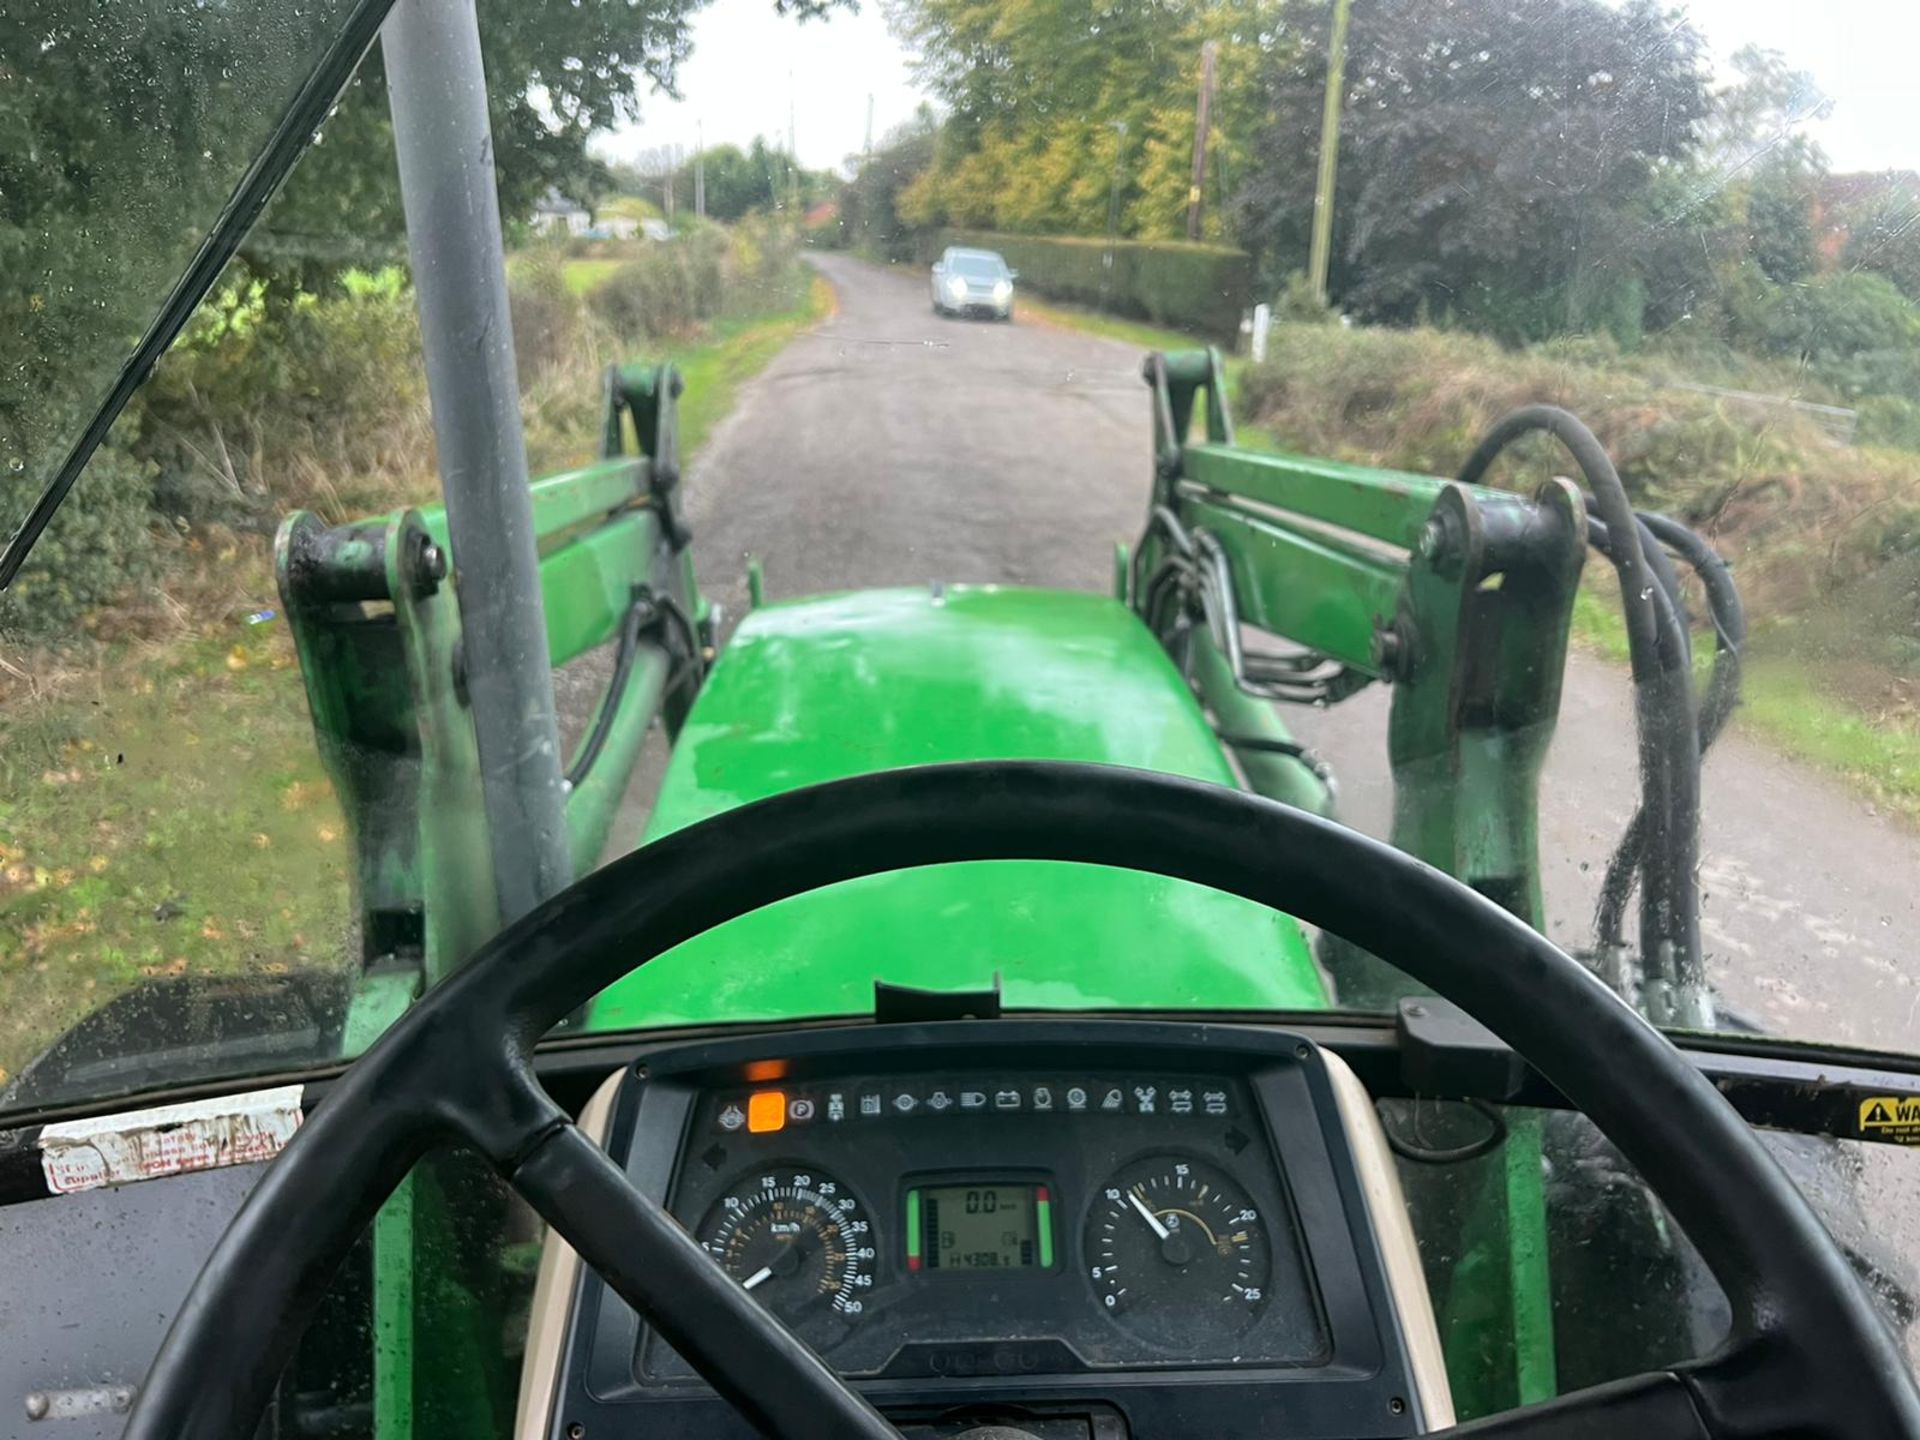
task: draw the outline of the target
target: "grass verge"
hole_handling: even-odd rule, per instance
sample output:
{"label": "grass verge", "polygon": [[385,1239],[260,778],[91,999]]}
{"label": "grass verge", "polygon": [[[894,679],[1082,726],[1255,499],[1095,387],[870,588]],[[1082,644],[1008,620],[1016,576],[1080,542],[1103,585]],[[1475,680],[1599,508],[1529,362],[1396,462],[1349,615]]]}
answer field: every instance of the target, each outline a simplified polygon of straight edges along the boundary
{"label": "grass verge", "polygon": [[[305,697],[289,634],[282,623],[246,619],[278,605],[263,536],[215,556],[248,601],[231,617],[170,641],[122,645],[99,657],[84,675],[40,678],[46,698],[23,697],[0,711],[0,1024],[0,1085],[86,1011],[149,977],[333,967],[346,974],[357,943],[348,932],[352,852],[345,822],[314,748]],[[796,300],[774,313],[730,318],[656,352],[679,363],[688,383],[680,411],[682,448],[693,456],[751,379],[799,332],[831,312],[834,292],[812,275]]]}

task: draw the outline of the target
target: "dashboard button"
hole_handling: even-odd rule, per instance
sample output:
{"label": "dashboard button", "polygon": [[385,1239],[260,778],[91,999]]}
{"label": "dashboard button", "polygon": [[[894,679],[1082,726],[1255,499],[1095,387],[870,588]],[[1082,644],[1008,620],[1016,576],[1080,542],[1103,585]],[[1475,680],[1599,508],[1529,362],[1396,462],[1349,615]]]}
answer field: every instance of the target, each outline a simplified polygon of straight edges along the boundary
{"label": "dashboard button", "polygon": [[826,1120],[831,1123],[839,1123],[847,1117],[847,1095],[843,1092],[830,1092],[826,1095],[824,1111]]}
{"label": "dashboard button", "polygon": [[1169,1112],[1176,1115],[1190,1115],[1194,1109],[1194,1095],[1191,1088],[1169,1088],[1166,1097]]}
{"label": "dashboard button", "polygon": [[1201,1100],[1205,1114],[1212,1116],[1223,1116],[1229,1113],[1228,1091],[1222,1089],[1210,1089],[1202,1092]]}
{"label": "dashboard button", "polygon": [[1036,1085],[1032,1091],[1032,1108],[1036,1111],[1051,1111],[1054,1107],[1054,1097],[1053,1090],[1048,1085]]}
{"label": "dashboard button", "polygon": [[961,1090],[959,1097],[959,1103],[961,1111],[972,1112],[982,1110],[986,1108],[988,1101],[986,1092],[979,1090]]}
{"label": "dashboard button", "polygon": [[817,1102],[811,1096],[795,1096],[788,1102],[787,1111],[789,1121],[796,1125],[808,1124],[814,1121],[818,1112]]}
{"label": "dashboard button", "polygon": [[890,1093],[888,1103],[891,1113],[902,1116],[911,1115],[918,1110],[920,1103],[919,1097],[908,1089],[900,1089]]}
{"label": "dashboard button", "polygon": [[1022,1093],[1017,1087],[998,1088],[994,1093],[994,1109],[1001,1111],[1016,1111],[1022,1107]]}
{"label": "dashboard button", "polygon": [[864,1119],[881,1118],[885,1113],[885,1097],[880,1091],[862,1091],[858,1098],[858,1115]]}
{"label": "dashboard button", "polygon": [[1148,1115],[1156,1113],[1157,1086],[1149,1085],[1134,1085],[1132,1089],[1135,1114]]}
{"label": "dashboard button", "polygon": [[952,1093],[944,1088],[937,1088],[930,1091],[926,1097],[925,1104],[928,1109],[937,1114],[942,1114],[955,1107],[956,1101]]}
{"label": "dashboard button", "polygon": [[1076,1112],[1083,1111],[1088,1108],[1090,1098],[1088,1092],[1084,1087],[1072,1086],[1066,1092],[1067,1110]]}
{"label": "dashboard button", "polygon": [[1121,1112],[1124,1108],[1124,1091],[1119,1087],[1106,1087],[1101,1097],[1099,1107],[1102,1112]]}
{"label": "dashboard button", "polygon": [[730,1133],[740,1130],[746,1123],[746,1113],[738,1102],[726,1104],[718,1113],[717,1121],[721,1129]]}

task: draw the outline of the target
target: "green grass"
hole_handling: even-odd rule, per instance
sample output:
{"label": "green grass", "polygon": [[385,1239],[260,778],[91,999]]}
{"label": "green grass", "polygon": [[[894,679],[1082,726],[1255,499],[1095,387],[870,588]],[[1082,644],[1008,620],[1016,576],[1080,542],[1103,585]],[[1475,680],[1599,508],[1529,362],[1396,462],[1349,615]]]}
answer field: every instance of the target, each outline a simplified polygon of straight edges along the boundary
{"label": "green grass", "polygon": [[[349,965],[351,847],[341,812],[314,748],[304,690],[284,623],[253,626],[237,620],[213,632],[109,655],[57,699],[18,698],[0,710],[0,1031],[0,1085],[84,1013],[147,977]],[[784,309],[717,322],[694,339],[661,347],[688,380],[680,408],[682,446],[691,456],[736,402],[740,389],[799,332],[831,311],[832,287],[812,275]],[[265,549],[234,556],[234,572],[261,608],[276,605]]]}
{"label": "green grass", "polygon": [[1763,655],[1752,658],[1743,675],[1743,702],[1737,721],[1786,753],[1840,778],[1881,806],[1912,820],[1920,820],[1920,731],[1909,718],[1872,715],[1836,697],[1823,687],[1817,674],[1787,658]]}
{"label": "green grass", "polygon": [[794,304],[773,314],[730,319],[716,324],[693,344],[667,346],[663,356],[678,364],[687,386],[678,406],[682,448],[689,454],[696,453],[716,424],[735,406],[740,386],[758,374],[798,333],[825,318],[833,308],[833,288],[822,278],[810,272],[806,288]]}
{"label": "green grass", "polygon": [[0,1082],[86,1010],[145,977],[345,963],[349,850],[340,815],[311,742],[304,696],[284,629],[237,625],[233,634],[109,661],[85,699],[11,705],[0,725],[0,990]]}
{"label": "green grass", "polygon": [[584,296],[616,271],[623,262],[612,258],[585,258],[568,260],[562,267],[563,280],[569,293],[578,296]]}

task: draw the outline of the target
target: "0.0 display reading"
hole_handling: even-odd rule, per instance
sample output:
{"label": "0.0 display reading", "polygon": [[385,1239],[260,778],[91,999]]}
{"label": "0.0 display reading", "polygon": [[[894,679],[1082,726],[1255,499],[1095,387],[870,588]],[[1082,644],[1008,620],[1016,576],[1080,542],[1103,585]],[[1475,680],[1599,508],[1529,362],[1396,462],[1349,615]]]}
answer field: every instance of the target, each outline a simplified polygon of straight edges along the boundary
{"label": "0.0 display reading", "polygon": [[907,1193],[907,1261],[910,1272],[953,1273],[1052,1267],[1051,1196],[1046,1186],[1027,1183],[983,1182],[922,1187]]}

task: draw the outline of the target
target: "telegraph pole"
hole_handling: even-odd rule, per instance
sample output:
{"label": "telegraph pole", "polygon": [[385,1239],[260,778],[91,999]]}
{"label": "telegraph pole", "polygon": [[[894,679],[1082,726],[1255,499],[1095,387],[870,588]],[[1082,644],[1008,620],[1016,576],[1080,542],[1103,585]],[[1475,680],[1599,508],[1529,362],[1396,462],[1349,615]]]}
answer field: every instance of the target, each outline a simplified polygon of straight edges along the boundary
{"label": "telegraph pole", "polygon": [[1328,72],[1324,100],[1318,176],[1312,221],[1309,279],[1315,300],[1322,305],[1327,304],[1337,159],[1344,86],[1344,72],[1350,0],[1335,0],[1328,54]]}
{"label": "telegraph pole", "polygon": [[788,128],[788,152],[790,207],[797,222],[799,218],[799,178],[795,132],[795,106],[793,94],[793,73],[790,69],[789,123]]}
{"label": "telegraph pole", "polygon": [[677,163],[677,147],[670,144],[664,148],[666,163],[666,177],[663,187],[663,206],[666,223],[671,227],[674,215],[675,198],[674,194]]}
{"label": "telegraph pole", "polygon": [[694,188],[694,202],[696,218],[704,219],[706,214],[706,201],[704,183],[704,154],[703,123],[696,122],[696,146]]}
{"label": "telegraph pole", "polygon": [[1210,110],[1214,85],[1217,44],[1211,39],[1203,44],[1201,55],[1201,78],[1197,105],[1192,174],[1188,198],[1187,237],[1190,242],[1201,239],[1201,225],[1203,209],[1203,191],[1210,125]]}
{"label": "telegraph pole", "polygon": [[873,149],[873,126],[875,97],[871,91],[867,98],[867,104],[863,164],[871,161]]}

